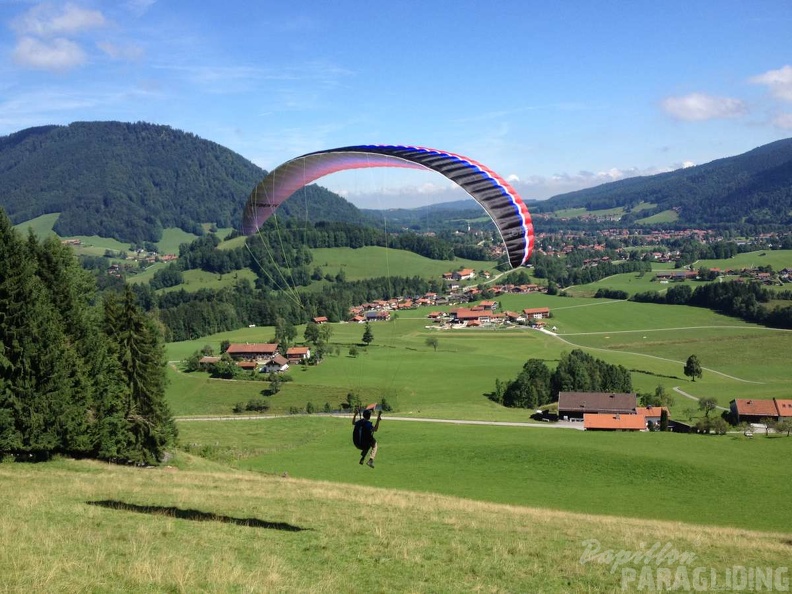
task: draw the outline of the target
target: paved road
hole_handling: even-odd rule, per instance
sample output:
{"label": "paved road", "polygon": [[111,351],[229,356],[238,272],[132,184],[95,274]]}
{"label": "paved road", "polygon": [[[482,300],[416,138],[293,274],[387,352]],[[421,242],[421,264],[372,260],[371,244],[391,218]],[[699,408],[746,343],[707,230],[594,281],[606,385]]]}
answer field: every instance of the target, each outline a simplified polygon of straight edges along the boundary
{"label": "paved road", "polygon": [[[509,422],[469,420],[441,419],[391,416],[384,416],[382,420],[391,421],[437,423],[464,425],[477,425],[522,427],[568,429],[583,430],[583,424],[579,422],[567,422],[561,421],[553,423]],[[249,416],[215,416],[193,417],[176,417],[177,421],[184,422],[199,421],[232,421],[261,420],[290,417],[295,415],[251,415]],[[329,414],[325,415],[321,413],[313,416],[329,416],[337,418],[345,418],[351,420],[351,415]]]}

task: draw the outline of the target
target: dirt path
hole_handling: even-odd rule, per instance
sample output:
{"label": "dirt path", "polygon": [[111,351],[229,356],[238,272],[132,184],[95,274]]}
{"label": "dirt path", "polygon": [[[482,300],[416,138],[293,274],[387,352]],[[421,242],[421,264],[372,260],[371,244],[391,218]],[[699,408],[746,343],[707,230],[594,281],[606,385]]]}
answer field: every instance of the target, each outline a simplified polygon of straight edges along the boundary
{"label": "dirt path", "polygon": [[[649,330],[636,330],[605,332],[596,332],[561,335],[545,329],[540,329],[541,332],[554,337],[571,346],[582,348],[588,350],[612,353],[623,353],[673,363],[677,363],[684,368],[685,362],[643,353],[622,350],[616,351],[610,349],[579,345],[564,337],[567,336],[588,335],[605,334],[612,334],[634,332],[645,332],[671,330],[692,329],[703,329],[724,328],[721,326],[703,326],[705,327],[685,328],[668,328]],[[710,368],[702,367],[702,370],[736,381],[744,383],[759,384],[763,384],[764,382],[742,379]]]}

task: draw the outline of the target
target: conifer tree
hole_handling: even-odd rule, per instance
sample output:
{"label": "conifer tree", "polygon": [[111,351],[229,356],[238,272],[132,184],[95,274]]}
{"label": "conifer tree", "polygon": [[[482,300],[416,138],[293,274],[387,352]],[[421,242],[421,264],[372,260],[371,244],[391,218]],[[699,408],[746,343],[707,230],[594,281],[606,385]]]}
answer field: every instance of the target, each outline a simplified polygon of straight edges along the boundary
{"label": "conifer tree", "polygon": [[3,345],[2,388],[0,395],[0,418],[4,420],[0,430],[0,444],[3,450],[38,459],[45,458],[61,448],[61,427],[57,421],[70,412],[71,378],[70,370],[75,364],[74,353],[65,348],[67,344],[43,282],[38,276],[38,268],[35,255],[14,229],[5,215],[0,213],[0,339]]}
{"label": "conifer tree", "polygon": [[125,389],[123,412],[130,438],[123,456],[129,461],[148,464],[161,461],[167,446],[175,442],[177,432],[173,418],[164,397],[166,382],[164,348],[158,327],[136,304],[134,294],[128,286],[121,297],[109,296],[105,301],[105,310],[104,328],[112,343],[115,355],[120,365]]}

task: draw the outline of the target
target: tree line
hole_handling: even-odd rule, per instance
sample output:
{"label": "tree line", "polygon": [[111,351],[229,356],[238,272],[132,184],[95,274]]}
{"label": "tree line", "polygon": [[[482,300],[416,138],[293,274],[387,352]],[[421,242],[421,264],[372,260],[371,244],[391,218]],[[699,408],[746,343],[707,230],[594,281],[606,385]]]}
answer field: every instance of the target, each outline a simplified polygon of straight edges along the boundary
{"label": "tree line", "polygon": [[157,322],[141,310],[131,290],[99,296],[92,275],[81,268],[72,251],[52,236],[40,243],[30,231],[26,239],[14,229],[4,211],[0,210],[0,458],[9,457],[19,460],[42,460],[58,454],[137,464],[159,463],[178,436],[176,427],[164,397],[166,383],[164,345]]}
{"label": "tree line", "polygon": [[613,392],[628,393],[632,391],[632,384],[629,370],[620,365],[613,365],[594,357],[580,349],[576,349],[568,353],[564,353],[553,372],[542,359],[528,359],[516,379],[504,381],[496,379],[495,391],[487,396],[492,400],[507,407],[534,409],[558,400],[559,393],[575,391],[590,392]]}
{"label": "tree line", "polygon": [[756,282],[727,281],[702,285],[693,289],[688,284],[681,284],[669,287],[665,294],[655,291],[648,291],[634,294],[630,299],[637,302],[645,302],[675,305],[686,305],[707,308],[729,316],[775,328],[792,329],[792,306],[786,305],[774,307],[772,301],[792,301],[792,291],[773,291]]}

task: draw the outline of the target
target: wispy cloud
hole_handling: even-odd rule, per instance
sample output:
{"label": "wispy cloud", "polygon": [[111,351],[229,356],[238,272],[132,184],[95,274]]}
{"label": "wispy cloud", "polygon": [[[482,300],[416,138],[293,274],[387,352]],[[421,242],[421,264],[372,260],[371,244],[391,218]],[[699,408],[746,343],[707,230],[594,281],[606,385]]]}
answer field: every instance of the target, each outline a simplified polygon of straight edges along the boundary
{"label": "wispy cloud", "polygon": [[129,0],[124,4],[132,13],[139,17],[146,13],[149,9],[149,8],[155,4],[157,0]]}
{"label": "wispy cloud", "polygon": [[65,71],[84,64],[87,60],[87,53],[76,37],[87,31],[104,28],[108,23],[101,11],[85,9],[70,3],[60,6],[49,3],[42,3],[34,6],[16,18],[11,23],[11,29],[18,35],[13,53],[15,63],[24,67],[57,71]]}
{"label": "wispy cloud", "polygon": [[777,127],[781,129],[788,130],[792,130],[792,113],[784,113],[776,116],[773,120],[773,124]]}
{"label": "wispy cloud", "polygon": [[117,60],[134,61],[140,59],[144,54],[143,48],[135,44],[129,44],[123,45],[116,43],[104,41],[99,41],[96,45],[104,54],[113,59]]}
{"label": "wispy cloud", "polygon": [[698,93],[693,93],[679,97],[669,97],[663,100],[661,105],[663,110],[673,118],[686,121],[703,121],[715,119],[723,119],[739,117],[747,113],[747,106],[742,100],[728,97],[719,97]]}
{"label": "wispy cloud", "polygon": [[748,82],[766,86],[769,90],[772,96],[779,100],[792,102],[792,66],[787,65],[779,69],[768,71],[762,74],[750,78]]}
{"label": "wispy cloud", "polygon": [[58,38],[43,40],[26,36],[19,39],[13,53],[14,61],[21,66],[56,71],[61,71],[70,69],[80,65],[86,61],[86,54],[78,44],[66,38]]}
{"label": "wispy cloud", "polygon": [[12,28],[21,35],[34,35],[38,37],[47,37],[74,34],[83,31],[103,27],[108,23],[100,11],[84,9],[68,2],[62,8],[48,2],[36,5],[12,21]]}

